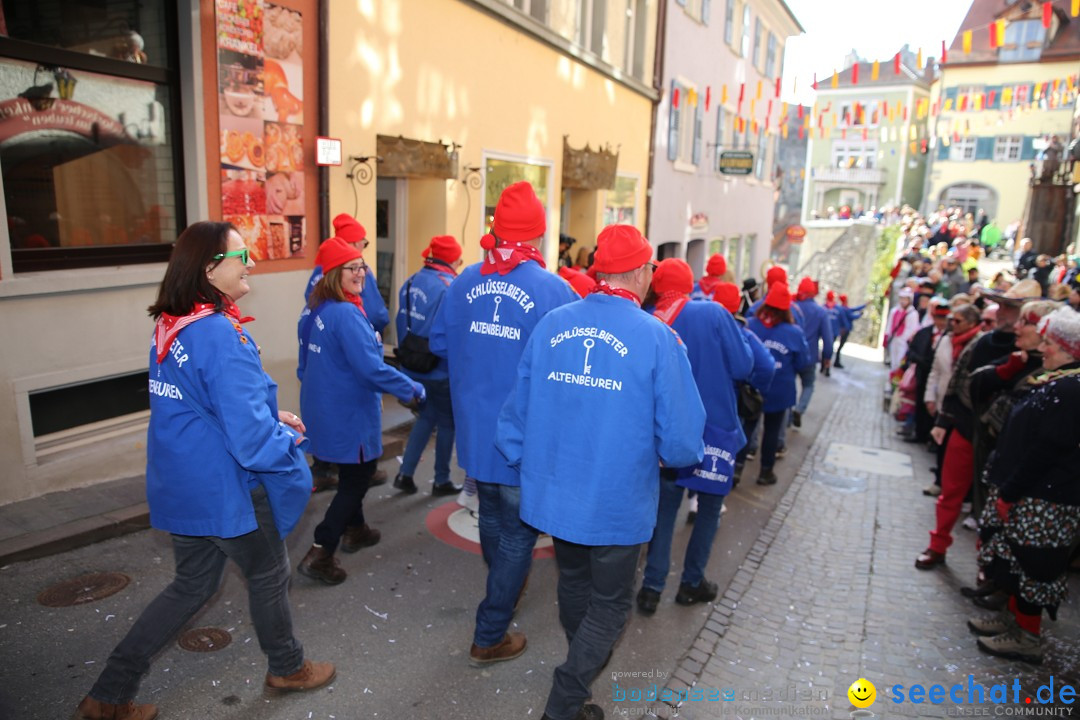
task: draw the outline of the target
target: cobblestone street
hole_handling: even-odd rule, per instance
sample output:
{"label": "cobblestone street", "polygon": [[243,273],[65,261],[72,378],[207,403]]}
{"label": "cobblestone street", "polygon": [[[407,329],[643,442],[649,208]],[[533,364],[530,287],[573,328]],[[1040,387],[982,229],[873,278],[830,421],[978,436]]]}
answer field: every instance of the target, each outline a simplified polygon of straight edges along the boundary
{"label": "cobblestone street", "polygon": [[[845,384],[793,482],[702,630],[674,672],[668,687],[684,695],[688,688],[734,690],[734,701],[685,701],[676,709],[657,707],[658,716],[683,718],[801,716],[847,718],[852,708],[846,694],[852,682],[864,677],[878,688],[874,714],[932,717],[970,713],[975,707],[965,704],[893,703],[890,688],[921,686],[962,684],[966,702],[969,675],[976,685],[1010,684],[1019,677],[1021,706],[1045,682],[1077,686],[1080,636],[1075,600],[1062,607],[1057,623],[1044,619],[1043,633],[1047,656],[1041,668],[981,654],[965,622],[970,616],[988,615],[959,594],[961,586],[974,584],[974,533],[957,527],[946,567],[923,573],[912,566],[916,555],[925,547],[934,516],[934,501],[920,493],[931,477],[932,456],[920,446],[904,444],[894,435],[895,423],[881,410],[881,388],[886,373],[879,362],[851,362],[847,373],[833,372],[833,379]],[[1073,599],[1080,585],[1075,573],[1069,581]],[[628,703],[622,709],[627,717],[635,714]],[[1008,711],[983,707],[991,715]],[[1058,712],[1068,717],[1068,705]]]}

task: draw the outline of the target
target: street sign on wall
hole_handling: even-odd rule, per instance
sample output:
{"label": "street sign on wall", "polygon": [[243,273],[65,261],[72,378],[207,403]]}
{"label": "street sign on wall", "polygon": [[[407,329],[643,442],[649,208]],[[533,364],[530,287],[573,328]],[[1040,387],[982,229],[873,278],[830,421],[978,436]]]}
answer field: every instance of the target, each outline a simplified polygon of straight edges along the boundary
{"label": "street sign on wall", "polygon": [[719,168],[722,174],[743,175],[747,175],[751,173],[753,169],[753,153],[748,151],[727,151],[721,153],[719,164]]}

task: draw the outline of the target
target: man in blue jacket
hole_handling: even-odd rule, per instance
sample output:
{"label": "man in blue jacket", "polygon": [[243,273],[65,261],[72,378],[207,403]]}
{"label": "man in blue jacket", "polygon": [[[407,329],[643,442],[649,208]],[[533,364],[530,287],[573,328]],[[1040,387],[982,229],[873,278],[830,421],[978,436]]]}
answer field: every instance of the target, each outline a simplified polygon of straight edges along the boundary
{"label": "man in blue jacket", "polygon": [[529,182],[517,182],[503,191],[496,207],[491,232],[481,239],[485,260],[467,268],[451,284],[437,312],[429,340],[430,351],[448,359],[458,461],[468,476],[477,480],[481,550],[488,570],[485,598],[478,607],[470,661],[475,666],[516,658],[526,650],[525,634],[508,631],[515,604],[530,569],[537,530],[523,523],[519,514],[520,482],[517,470],[509,467],[495,446],[496,421],[501,407],[514,385],[518,361],[535,326],[548,311],[579,299],[567,282],[547,270],[539,248],[546,231],[546,211]]}
{"label": "man in blue jacket", "polygon": [[[378,288],[373,266],[368,265],[364,287],[361,297],[369,321],[379,338],[389,321],[389,314]],[[358,250],[364,251],[370,243],[366,238],[366,230],[354,217],[341,212],[332,220],[336,235]],[[333,465],[316,457],[312,465],[313,483],[312,492],[317,492],[336,488],[338,483],[336,474],[333,470]],[[321,254],[326,242],[320,245],[315,258],[315,266],[305,288],[305,304],[324,272]],[[369,485],[374,486],[384,484],[388,479],[385,471],[377,469]],[[300,369],[298,365],[298,379],[300,379]],[[305,307],[305,313],[309,310]]]}
{"label": "man in blue jacket", "polygon": [[801,390],[797,404],[792,413],[791,419],[796,428],[801,426],[801,417],[807,410],[813,394],[817,366],[820,361],[822,372],[828,376],[833,350],[833,334],[827,311],[813,300],[818,293],[818,284],[808,277],[804,277],[799,283],[795,306],[799,308],[803,317],[802,326],[811,355],[812,363],[799,371]]}
{"label": "man in blue jacket", "polygon": [[[685,605],[715,600],[718,588],[704,576],[725,496],[732,490],[736,454],[745,445],[746,439],[738,414],[735,382],[748,379],[753,367],[753,354],[739,326],[729,312],[718,302],[690,302],[693,280],[692,268],[682,259],[670,258],[661,262],[655,272],[652,285],[658,301],[652,314],[676,331],[685,343],[695,382],[707,414],[704,439],[706,454],[701,464],[687,468],[664,467],[661,471],[660,497],[656,528],[650,542],[642,586],[637,596],[638,609],[647,615],[655,612],[668,575],[674,526],[685,488],[696,491],[698,499],[696,520],[686,551],[682,575],[676,602]],[[716,283],[720,287],[734,286],[729,283]],[[715,286],[708,298],[715,298]]]}
{"label": "man in blue jacket", "polygon": [[[401,468],[393,483],[394,487],[408,494],[418,492],[412,476],[432,433],[437,430],[432,495],[439,496],[459,493],[462,487],[452,483],[449,476],[455,432],[447,361],[442,357],[430,371],[421,372],[408,367],[406,358],[400,356],[402,372],[425,385],[426,398],[411,432],[403,455]],[[462,248],[453,236],[435,236],[422,253],[425,265],[400,288],[396,325],[399,349],[407,334],[428,339],[435,316],[448,288],[461,266]]]}
{"label": "man in blue jacket", "polygon": [[588,704],[591,683],[600,671],[627,620],[632,603],[634,578],[641,545],[651,538],[657,515],[660,465],[685,468],[702,460],[705,415],[684,346],[675,332],[639,309],[652,275],[652,247],[632,225],[612,225],[600,232],[593,269],[597,272],[598,289],[580,301],[554,310],[538,323],[517,369],[517,383],[499,417],[497,446],[521,475],[521,519],[553,537],[559,572],[559,616],[570,646],[566,661],[557,668],[542,720],[603,717],[597,705]]}

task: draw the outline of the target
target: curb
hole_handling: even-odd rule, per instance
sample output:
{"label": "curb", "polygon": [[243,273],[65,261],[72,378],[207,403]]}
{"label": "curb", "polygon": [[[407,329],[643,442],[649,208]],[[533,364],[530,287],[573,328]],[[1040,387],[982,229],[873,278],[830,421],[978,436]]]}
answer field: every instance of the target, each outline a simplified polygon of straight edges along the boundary
{"label": "curb", "polygon": [[[144,502],[111,510],[107,512],[61,524],[42,530],[31,532],[0,541],[0,567],[13,563],[37,559],[65,552],[109,539],[144,530],[150,528],[148,504]],[[383,439],[383,452],[379,462],[385,461],[403,453],[411,423],[406,423],[384,431]]]}

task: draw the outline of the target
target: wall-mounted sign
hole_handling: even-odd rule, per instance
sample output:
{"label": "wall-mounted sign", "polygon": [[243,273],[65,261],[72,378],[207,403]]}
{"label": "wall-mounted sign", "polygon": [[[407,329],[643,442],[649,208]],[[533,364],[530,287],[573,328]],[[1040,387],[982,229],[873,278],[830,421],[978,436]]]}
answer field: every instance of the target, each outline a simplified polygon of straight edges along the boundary
{"label": "wall-mounted sign", "polygon": [[721,153],[719,164],[719,168],[722,174],[743,175],[749,175],[753,170],[753,153],[748,151],[727,151]]}
{"label": "wall-mounted sign", "polygon": [[699,212],[692,215],[689,222],[691,228],[696,229],[708,228],[709,219],[706,213]]}
{"label": "wall-mounted sign", "polygon": [[792,225],[787,227],[785,233],[789,242],[793,244],[799,244],[803,242],[806,235],[806,228],[800,225]]}
{"label": "wall-mounted sign", "polygon": [[342,163],[342,141],[339,139],[320,136],[316,138],[316,164],[322,166],[329,166],[327,165],[340,166]]}

